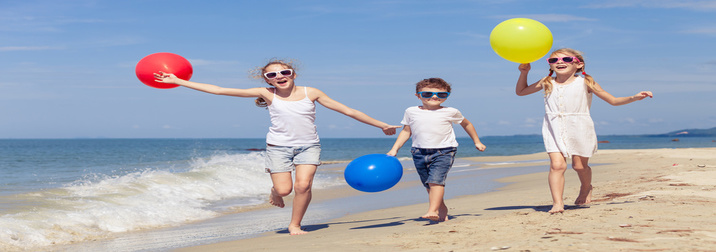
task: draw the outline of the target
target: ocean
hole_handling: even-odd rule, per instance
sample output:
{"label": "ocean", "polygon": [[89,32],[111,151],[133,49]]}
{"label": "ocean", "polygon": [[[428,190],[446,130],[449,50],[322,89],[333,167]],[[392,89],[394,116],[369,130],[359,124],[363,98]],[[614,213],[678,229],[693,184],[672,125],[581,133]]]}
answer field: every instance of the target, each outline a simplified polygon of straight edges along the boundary
{"label": "ocean", "polygon": [[[281,231],[287,226],[291,206],[282,209],[265,207],[271,182],[263,167],[264,139],[0,139],[0,251],[23,251],[30,250],[53,251],[154,251],[249,237],[268,231]],[[408,189],[394,188],[378,193],[356,193],[348,198],[312,203],[303,225],[321,223],[346,214],[383,207],[423,203],[425,194],[420,192],[416,174],[407,171],[400,182],[415,186]],[[388,152],[395,138],[329,138],[322,140],[322,164],[316,176],[314,187],[316,193],[323,189],[345,186],[342,170],[348,162],[363,155]],[[469,138],[460,138],[457,157],[502,156],[544,152],[541,135],[523,135],[519,136],[486,136],[481,138],[488,150],[483,153],[475,150]],[[670,137],[622,136],[600,136],[600,149],[631,149],[716,147],[716,137],[683,137],[676,141]],[[500,186],[493,179],[513,175],[543,171],[546,167],[532,167],[509,169],[488,169],[489,165],[457,160],[451,173],[464,173],[459,179],[471,179],[470,187],[458,190],[462,195],[487,192]],[[397,155],[406,170],[411,168],[409,141]],[[396,199],[369,207],[350,204],[372,198]],[[399,197],[376,197],[377,194],[395,194]],[[416,191],[415,196],[400,190]],[[447,194],[448,199],[461,194]]]}

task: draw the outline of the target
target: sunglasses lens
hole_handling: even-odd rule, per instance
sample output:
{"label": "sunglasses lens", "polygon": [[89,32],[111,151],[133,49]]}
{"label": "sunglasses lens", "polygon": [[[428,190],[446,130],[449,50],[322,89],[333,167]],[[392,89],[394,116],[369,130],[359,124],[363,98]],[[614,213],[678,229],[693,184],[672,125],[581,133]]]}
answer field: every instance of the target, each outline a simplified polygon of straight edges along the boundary
{"label": "sunglasses lens", "polygon": [[423,91],[419,93],[422,99],[423,98],[431,98],[435,95],[439,98],[444,99],[448,97],[450,93],[446,92],[431,92]]}
{"label": "sunglasses lens", "polygon": [[557,62],[558,62],[559,59],[557,58],[550,58],[546,61],[548,61],[548,63],[553,64]]}
{"label": "sunglasses lens", "polygon": [[574,58],[572,57],[564,57],[563,56],[562,61],[566,63],[570,63],[572,62]]}
{"label": "sunglasses lens", "polygon": [[277,75],[277,73],[275,72],[268,72],[270,73],[266,73],[264,74],[266,78],[267,78],[271,79],[276,77]]}
{"label": "sunglasses lens", "polygon": [[294,72],[290,69],[285,69],[287,70],[283,70],[279,72],[284,76],[291,76],[293,73]]}

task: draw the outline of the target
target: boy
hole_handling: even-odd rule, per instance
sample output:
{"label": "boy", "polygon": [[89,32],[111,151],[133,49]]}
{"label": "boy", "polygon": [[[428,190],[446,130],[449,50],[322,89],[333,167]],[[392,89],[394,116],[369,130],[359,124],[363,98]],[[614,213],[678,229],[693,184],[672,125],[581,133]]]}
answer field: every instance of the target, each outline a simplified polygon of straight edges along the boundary
{"label": "boy", "polygon": [[477,150],[484,151],[486,147],[480,140],[472,123],[463,117],[459,110],[441,105],[450,96],[451,86],[441,78],[429,78],[416,83],[416,96],[422,101],[422,106],[414,106],[407,109],[401,122],[404,126],[388,155],[395,156],[404,143],[412,136],[412,146],[411,151],[416,170],[429,195],[429,207],[427,213],[420,217],[434,221],[448,221],[448,209],[444,202],[444,187],[447,174],[452,166],[458,145],[452,125],[454,123],[459,123],[471,138]]}

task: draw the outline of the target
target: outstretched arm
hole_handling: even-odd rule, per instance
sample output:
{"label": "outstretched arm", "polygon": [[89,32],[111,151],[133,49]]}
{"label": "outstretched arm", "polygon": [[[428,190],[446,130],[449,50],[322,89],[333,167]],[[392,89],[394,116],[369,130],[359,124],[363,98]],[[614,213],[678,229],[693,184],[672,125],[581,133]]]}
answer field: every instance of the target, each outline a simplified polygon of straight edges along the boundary
{"label": "outstretched arm", "polygon": [[483,144],[482,144],[476,131],[473,124],[468,120],[465,117],[460,124],[473,141],[475,146],[477,150],[484,151],[487,147]]}
{"label": "outstretched arm", "polygon": [[319,90],[314,88],[310,88],[309,95],[315,95],[315,100],[325,107],[343,114],[359,121],[366,124],[381,128],[386,135],[392,135],[396,133],[396,129],[402,126],[398,126],[390,125],[381,121],[375,119],[360,111],[353,109],[330,98],[326,94]]}
{"label": "outstretched arm", "polygon": [[542,85],[536,82],[528,86],[527,79],[528,73],[532,66],[528,63],[524,64],[520,64],[518,68],[520,72],[520,75],[517,82],[515,91],[518,96],[523,96],[531,94],[537,92],[542,89]]}
{"label": "outstretched arm", "polygon": [[389,152],[386,154],[392,156],[396,156],[398,151],[407,141],[411,136],[412,135],[411,130],[409,125],[405,125],[402,130],[399,134],[393,146]]}
{"label": "outstretched arm", "polygon": [[178,78],[174,74],[170,73],[159,72],[154,74],[157,82],[175,84],[211,94],[232,96],[243,97],[263,97],[263,93],[268,93],[267,88],[255,88],[245,89],[229,88],[225,88],[210,84],[199,83],[185,80]]}
{"label": "outstretched arm", "polygon": [[600,98],[605,101],[611,105],[616,106],[628,104],[632,102],[642,100],[648,97],[653,98],[652,92],[648,91],[642,91],[633,96],[625,97],[615,97],[603,89],[599,84],[595,82],[594,87],[591,91]]}

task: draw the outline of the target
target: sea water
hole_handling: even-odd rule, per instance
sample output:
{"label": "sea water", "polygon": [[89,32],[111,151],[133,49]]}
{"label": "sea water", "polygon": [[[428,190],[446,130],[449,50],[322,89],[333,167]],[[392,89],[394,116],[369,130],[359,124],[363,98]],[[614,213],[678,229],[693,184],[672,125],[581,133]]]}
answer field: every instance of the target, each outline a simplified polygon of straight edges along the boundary
{"label": "sea water", "polygon": [[[87,243],[91,241],[105,241],[101,248],[108,248],[108,241],[121,241],[140,231],[165,230],[161,237],[171,237],[170,232],[176,232],[174,239],[192,242],[184,243],[156,238],[142,244],[141,239],[134,239],[135,247],[128,246],[128,242],[120,243],[113,250],[161,249],[243,237],[260,232],[285,229],[290,214],[277,208],[248,214],[243,209],[265,204],[271,184],[270,178],[264,171],[264,139],[0,139],[0,245],[2,251],[25,250],[55,250],[67,244]],[[314,186],[316,190],[345,185],[340,168],[353,159],[368,154],[387,152],[394,142],[394,138],[348,139],[322,139],[322,160],[325,164],[317,172]],[[458,158],[483,155],[498,156],[543,152],[541,135],[522,136],[488,136],[481,139],[489,148],[484,154],[475,150],[469,138],[459,138]],[[712,137],[685,137],[675,141],[667,137],[620,136],[600,136],[600,140],[610,142],[599,145],[599,149],[638,149],[661,148],[716,147]],[[508,174],[499,174],[473,169],[474,164],[464,164],[458,161],[452,173],[471,172],[471,179],[485,188],[465,188],[457,191],[476,193],[488,191],[498,185],[489,181]],[[347,210],[312,204],[306,222],[319,222],[345,214]],[[409,141],[397,155],[405,166],[410,166]],[[217,232],[217,227],[227,227],[222,223],[243,223],[245,228]],[[387,207],[424,201],[403,196],[407,202],[391,202]],[[355,206],[351,207],[345,204],[352,211],[371,210]],[[536,172],[528,169],[520,169],[513,172]],[[383,193],[402,193],[391,189]],[[406,175],[403,180],[416,178]],[[371,197],[368,193],[359,197]]]}

